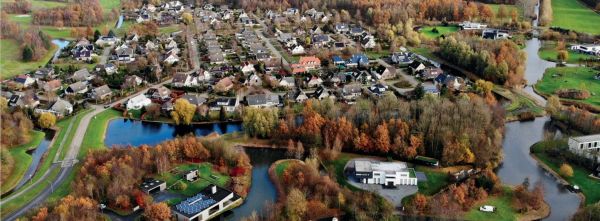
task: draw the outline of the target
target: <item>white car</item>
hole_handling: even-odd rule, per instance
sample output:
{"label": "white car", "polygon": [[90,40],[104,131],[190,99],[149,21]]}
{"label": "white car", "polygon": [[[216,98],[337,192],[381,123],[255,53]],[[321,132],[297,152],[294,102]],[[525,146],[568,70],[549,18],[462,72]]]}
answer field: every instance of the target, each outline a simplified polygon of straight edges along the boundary
{"label": "white car", "polygon": [[497,209],[493,206],[488,205],[484,205],[480,207],[479,210],[483,212],[495,212],[495,209]]}

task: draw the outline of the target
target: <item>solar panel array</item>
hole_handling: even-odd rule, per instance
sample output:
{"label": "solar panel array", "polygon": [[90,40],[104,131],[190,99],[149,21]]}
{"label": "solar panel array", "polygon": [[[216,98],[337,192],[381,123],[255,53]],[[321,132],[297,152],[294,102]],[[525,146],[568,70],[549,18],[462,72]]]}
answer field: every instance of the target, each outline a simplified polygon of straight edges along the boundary
{"label": "solar panel array", "polygon": [[207,208],[211,206],[217,202],[214,199],[207,197],[201,193],[189,198],[177,205],[176,204],[176,209],[184,213],[189,214],[195,214],[201,212]]}

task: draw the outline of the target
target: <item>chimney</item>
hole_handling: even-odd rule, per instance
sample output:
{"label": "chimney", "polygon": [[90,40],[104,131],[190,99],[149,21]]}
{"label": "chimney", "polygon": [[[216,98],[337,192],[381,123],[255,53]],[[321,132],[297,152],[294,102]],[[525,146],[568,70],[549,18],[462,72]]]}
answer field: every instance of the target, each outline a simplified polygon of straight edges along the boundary
{"label": "chimney", "polygon": [[217,186],[216,185],[212,185],[211,189],[211,193],[214,194],[216,194],[217,190]]}

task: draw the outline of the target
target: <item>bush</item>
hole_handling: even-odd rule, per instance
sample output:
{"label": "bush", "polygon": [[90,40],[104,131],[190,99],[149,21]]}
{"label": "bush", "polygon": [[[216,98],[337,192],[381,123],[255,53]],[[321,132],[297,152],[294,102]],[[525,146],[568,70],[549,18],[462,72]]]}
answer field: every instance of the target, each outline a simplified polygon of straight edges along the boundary
{"label": "bush", "polygon": [[591,96],[589,92],[590,91],[585,90],[575,89],[560,89],[555,92],[560,98],[575,99],[579,100],[583,100],[588,98]]}
{"label": "bush", "polygon": [[180,190],[182,191],[187,189],[187,184],[183,182],[179,182],[177,183],[173,186],[174,191],[175,190]]}
{"label": "bush", "polygon": [[574,172],[571,166],[565,163],[561,165],[559,172],[561,176],[566,177],[572,177]]}

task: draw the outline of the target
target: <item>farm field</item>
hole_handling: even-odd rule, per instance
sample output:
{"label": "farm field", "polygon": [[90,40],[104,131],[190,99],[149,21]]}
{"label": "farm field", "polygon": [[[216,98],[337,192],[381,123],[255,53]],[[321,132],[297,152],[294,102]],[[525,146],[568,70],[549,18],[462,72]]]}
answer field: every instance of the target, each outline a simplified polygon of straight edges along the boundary
{"label": "farm field", "polygon": [[600,80],[593,79],[600,71],[586,67],[559,67],[557,68],[550,68],[546,70],[542,79],[535,84],[535,89],[540,93],[546,96],[553,95],[558,89],[583,89],[589,91],[591,95],[589,98],[582,100],[565,99],[561,98],[561,100],[566,100],[588,104],[592,105],[596,107],[600,107]]}
{"label": "farm field", "polygon": [[573,0],[552,0],[552,6],[554,19],[552,21],[551,26],[556,26],[567,29],[573,30],[579,32],[583,32],[591,34],[600,34],[600,15],[599,15],[579,1]]}

